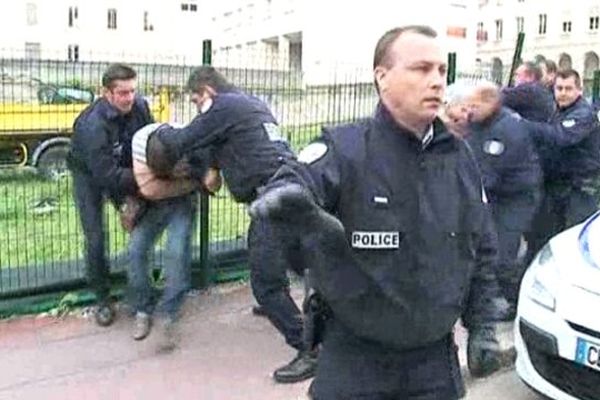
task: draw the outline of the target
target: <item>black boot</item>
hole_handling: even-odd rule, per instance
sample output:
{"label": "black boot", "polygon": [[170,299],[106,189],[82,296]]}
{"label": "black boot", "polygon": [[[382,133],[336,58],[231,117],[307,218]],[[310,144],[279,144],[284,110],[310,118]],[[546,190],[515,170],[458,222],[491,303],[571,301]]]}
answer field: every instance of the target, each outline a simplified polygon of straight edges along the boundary
{"label": "black boot", "polygon": [[257,305],[256,305],[252,307],[252,314],[256,316],[266,317],[267,315],[266,311],[263,306]]}
{"label": "black boot", "polygon": [[114,322],[115,316],[115,311],[114,306],[109,300],[99,302],[94,312],[95,320],[98,326],[106,327],[110,326]]}
{"label": "black boot", "polygon": [[315,349],[311,351],[300,351],[296,357],[288,364],[275,370],[273,376],[275,380],[280,383],[296,383],[313,377],[315,374],[317,366],[317,359],[318,353]]}

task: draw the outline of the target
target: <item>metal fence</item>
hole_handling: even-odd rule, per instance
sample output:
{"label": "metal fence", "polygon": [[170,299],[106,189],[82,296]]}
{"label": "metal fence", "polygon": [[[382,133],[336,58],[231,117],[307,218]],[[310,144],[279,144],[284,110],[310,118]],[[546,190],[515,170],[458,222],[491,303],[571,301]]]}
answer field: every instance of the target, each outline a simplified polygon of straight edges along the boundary
{"label": "metal fence", "polygon": [[[85,106],[86,93],[99,95],[101,75],[109,64],[102,62],[72,62],[49,60],[0,59],[0,162],[3,166],[0,170],[0,299],[16,297],[80,285],[84,278],[83,237],[71,192],[72,184],[69,174],[42,176],[33,168],[37,162],[31,155],[43,142],[56,137],[68,139],[74,113]],[[322,126],[353,120],[370,115],[377,98],[371,83],[345,79],[318,86],[305,86],[302,73],[298,71],[253,68],[251,63],[245,68],[238,65],[234,68],[220,67],[221,71],[240,88],[263,99],[275,114],[295,151],[318,135]],[[245,236],[249,220],[244,207],[235,203],[225,189],[201,208],[205,212],[197,214],[201,220],[195,229],[193,253],[194,266],[203,270],[209,263],[217,268],[226,268],[228,254],[242,254],[245,248]],[[193,118],[195,111],[184,89],[192,65],[131,64],[138,73],[138,89],[155,107],[160,100],[160,93],[168,93],[168,112],[162,115],[171,122],[187,123]],[[105,212],[109,255],[114,271],[122,271],[126,264],[126,250],[127,236],[119,225],[115,210],[107,206]],[[49,107],[57,104],[72,107],[70,117]],[[162,240],[157,245],[153,261],[157,267],[161,265]],[[12,114],[19,107],[30,107],[28,116]],[[35,120],[35,126],[27,126]]]}

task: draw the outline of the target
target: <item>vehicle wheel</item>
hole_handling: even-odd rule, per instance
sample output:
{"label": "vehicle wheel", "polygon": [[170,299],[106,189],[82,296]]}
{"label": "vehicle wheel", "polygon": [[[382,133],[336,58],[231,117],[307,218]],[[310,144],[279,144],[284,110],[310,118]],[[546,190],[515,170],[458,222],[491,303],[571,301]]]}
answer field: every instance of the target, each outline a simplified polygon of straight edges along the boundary
{"label": "vehicle wheel", "polygon": [[38,159],[36,167],[40,176],[52,180],[57,180],[67,175],[68,171],[66,160],[69,149],[67,145],[55,145],[43,151]]}

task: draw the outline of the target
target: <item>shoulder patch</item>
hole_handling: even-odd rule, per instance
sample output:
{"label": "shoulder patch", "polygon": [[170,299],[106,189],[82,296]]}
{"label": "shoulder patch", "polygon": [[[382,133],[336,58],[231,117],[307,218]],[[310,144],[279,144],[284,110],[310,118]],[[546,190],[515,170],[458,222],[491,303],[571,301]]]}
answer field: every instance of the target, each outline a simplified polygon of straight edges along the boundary
{"label": "shoulder patch", "polygon": [[310,144],[301,151],[298,156],[298,161],[303,163],[310,164],[320,159],[327,153],[328,149],[327,145],[322,142],[315,142]]}
{"label": "shoulder patch", "polygon": [[208,98],[202,105],[200,111],[201,114],[204,114],[210,110],[213,104],[213,100],[210,98]]}
{"label": "shoulder patch", "polygon": [[263,127],[268,136],[270,141],[286,141],[283,137],[280,129],[279,126],[274,123],[263,123]]}
{"label": "shoulder patch", "polygon": [[576,121],[574,119],[570,119],[562,122],[562,126],[566,128],[571,128],[576,125]]}
{"label": "shoulder patch", "polygon": [[496,156],[500,155],[504,152],[505,148],[505,145],[501,142],[497,140],[489,140],[483,143],[483,151],[488,154]]}

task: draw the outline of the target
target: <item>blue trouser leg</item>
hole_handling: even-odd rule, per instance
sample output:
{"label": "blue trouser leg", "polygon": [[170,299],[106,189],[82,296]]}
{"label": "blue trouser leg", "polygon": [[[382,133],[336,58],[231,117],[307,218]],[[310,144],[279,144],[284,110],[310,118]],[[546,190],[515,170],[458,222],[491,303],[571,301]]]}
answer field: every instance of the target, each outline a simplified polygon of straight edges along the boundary
{"label": "blue trouser leg", "polygon": [[191,285],[191,267],[190,263],[191,237],[193,222],[193,212],[196,211],[190,196],[174,199],[168,203],[171,210],[168,217],[167,234],[168,236],[164,256],[164,268],[166,280],[163,294],[157,306],[157,311],[170,317],[175,319],[184,299],[185,294]]}
{"label": "blue trouser leg", "polygon": [[105,233],[103,217],[104,203],[104,199],[99,188],[95,187],[92,182],[92,178],[85,174],[77,172],[73,172],[73,193],[75,202],[79,212],[79,216],[84,236],[86,271],[86,276],[88,284],[99,302],[105,301],[109,294],[110,287],[109,272],[109,264],[106,258],[105,249]]}

